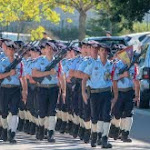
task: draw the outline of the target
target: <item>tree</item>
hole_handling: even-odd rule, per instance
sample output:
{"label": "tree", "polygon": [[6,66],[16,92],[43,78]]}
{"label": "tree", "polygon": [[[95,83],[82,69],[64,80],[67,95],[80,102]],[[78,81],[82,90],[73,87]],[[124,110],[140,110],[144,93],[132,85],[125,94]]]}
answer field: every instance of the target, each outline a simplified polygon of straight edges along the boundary
{"label": "tree", "polygon": [[11,23],[14,22],[18,22],[18,29],[18,33],[21,32],[19,29],[21,29],[21,23],[24,21],[29,21],[40,22],[42,18],[44,18],[54,23],[58,23],[60,21],[60,17],[53,9],[55,6],[55,0],[4,0],[0,0],[0,21],[2,25],[7,26]]}
{"label": "tree", "polygon": [[[150,9],[150,0],[105,0],[106,3],[109,3],[109,10],[113,15],[114,17],[113,18],[119,21],[120,21],[122,17],[123,18],[127,21],[126,22],[125,26],[131,29],[132,29],[134,21],[135,22],[142,22],[143,18],[145,15]],[[97,0],[97,3],[101,4],[100,0]]]}
{"label": "tree", "polygon": [[88,24],[87,33],[90,36],[95,36],[106,35],[106,31],[110,31],[113,35],[118,35],[122,30],[127,28],[128,20],[124,18],[125,17],[120,15],[118,18],[118,12],[114,9],[112,9],[112,0],[106,0],[104,1],[100,1],[102,2],[98,3],[96,9],[95,8],[96,17],[89,20]]}
{"label": "tree", "polygon": [[79,40],[83,40],[85,38],[86,32],[86,27],[87,11],[88,11],[96,6],[97,2],[96,4],[96,0],[56,0],[56,3],[63,7],[65,7],[65,6],[69,8],[69,7],[73,8],[79,12],[79,26],[78,30],[79,34]]}
{"label": "tree", "polygon": [[43,38],[43,32],[45,31],[44,27],[40,26],[39,27],[31,31],[31,39],[32,41],[37,40],[39,40]]}

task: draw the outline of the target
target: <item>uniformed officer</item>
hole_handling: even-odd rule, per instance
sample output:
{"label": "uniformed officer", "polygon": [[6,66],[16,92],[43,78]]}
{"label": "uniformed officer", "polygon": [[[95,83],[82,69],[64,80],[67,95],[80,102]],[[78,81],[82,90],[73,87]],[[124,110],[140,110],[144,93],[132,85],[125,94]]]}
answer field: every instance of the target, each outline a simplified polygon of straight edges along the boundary
{"label": "uniformed officer", "polygon": [[38,87],[37,100],[40,107],[39,108],[39,116],[40,134],[40,139],[41,141],[44,137],[44,130],[45,118],[48,117],[48,142],[55,142],[54,135],[55,126],[56,120],[56,116],[55,118],[56,112],[56,106],[59,88],[58,85],[58,80],[57,75],[58,67],[56,67],[50,71],[44,71],[46,66],[52,61],[54,52],[56,50],[54,44],[50,42],[46,42],[45,53],[46,54],[41,61],[35,64],[32,72],[32,76],[35,77],[43,77],[43,79],[42,83],[38,83]]}
{"label": "uniformed officer", "polygon": [[[111,50],[106,45],[102,44],[101,43],[100,49],[96,51],[95,52],[95,53],[99,53],[100,58],[94,59],[94,61],[89,65],[88,65],[84,71],[87,75],[84,76],[84,83],[88,78],[89,80],[89,82],[91,94],[90,100],[91,112],[91,118],[92,124],[91,131],[92,129],[91,140],[91,145],[92,147],[96,147],[97,135],[97,130],[98,132],[98,140],[102,141],[101,142],[102,148],[110,148],[113,146],[109,143],[108,142],[108,135],[111,117],[110,115],[111,107],[111,97],[112,99],[111,90],[112,84],[111,77],[112,69],[112,65],[108,59],[107,61],[108,53]],[[83,95],[84,101],[87,101],[87,95],[85,91],[83,91]],[[98,122],[99,120],[99,124]]]}
{"label": "uniformed officer", "polygon": [[[66,74],[67,70],[65,70],[69,64],[69,59],[71,59],[70,52],[70,48],[67,52],[66,58],[63,59],[59,65],[62,65],[60,66],[61,68],[61,74],[59,75],[60,87],[59,95],[58,100],[58,104],[57,119],[58,123],[57,124],[57,130],[59,130],[61,134],[62,133],[69,132],[69,130],[70,126],[69,128],[68,126],[72,125],[70,124],[71,118],[69,112],[70,114],[70,101],[71,103],[70,99],[68,102],[68,99],[66,100],[67,87],[66,82]],[[68,130],[66,129],[68,128]]]}
{"label": "uniformed officer", "polygon": [[[23,129],[25,129],[27,125],[26,123],[28,122],[27,113],[26,107],[27,93],[27,88],[26,73],[26,67],[29,62],[30,58],[30,53],[31,52],[27,51],[22,60],[22,67],[23,65],[22,74],[21,81],[24,86],[23,88],[22,86],[22,100],[24,101],[20,101],[19,112],[19,120],[18,129],[17,127],[18,131],[23,131]],[[28,47],[24,45],[24,48],[28,48]]]}
{"label": "uniformed officer", "polygon": [[84,48],[82,49],[81,47],[81,55],[76,57],[73,62],[70,68],[69,72],[69,76],[71,79],[71,81],[74,81],[75,87],[74,85],[73,98],[73,104],[74,118],[74,122],[73,137],[76,138],[79,134],[79,136],[81,140],[83,139],[84,131],[83,113],[83,108],[82,110],[83,106],[82,95],[81,89],[82,81],[80,78],[75,78],[77,77],[73,76],[73,72],[77,70],[78,69],[80,64],[83,62],[84,58],[87,54],[86,49]]}
{"label": "uniformed officer", "polygon": [[29,123],[28,127],[26,131],[29,134],[34,135],[35,133],[36,124],[37,126],[38,124],[38,119],[37,119],[38,117],[36,111],[35,103],[36,103],[35,95],[37,91],[36,92],[35,84],[36,82],[32,79],[31,74],[32,76],[32,69],[34,65],[37,61],[40,61],[41,56],[40,58],[41,51],[40,53],[40,48],[36,46],[32,47],[31,47],[30,51],[31,57],[31,59],[29,59],[27,64],[26,65],[24,69],[25,69],[25,74],[27,81],[28,85],[27,92],[28,93],[27,96],[27,100],[26,104],[28,119],[29,119]]}
{"label": "uniformed officer", "polygon": [[[17,113],[18,115],[19,102],[21,98],[20,79],[19,80],[20,74],[20,70],[21,66],[19,63],[16,68],[16,69],[9,71],[11,72],[3,73],[5,70],[5,69],[14,59],[15,50],[15,46],[13,42],[7,42],[6,45],[7,45],[7,49],[5,51],[6,57],[3,59],[1,61],[0,79],[4,79],[3,80],[1,84],[1,97],[2,115],[2,121],[3,131],[2,135],[3,141],[6,141],[7,139],[7,130],[8,132],[8,139],[10,143],[16,143],[15,136],[18,123],[18,118]],[[11,117],[10,115],[9,119],[7,123],[7,118],[9,112],[11,113]]]}
{"label": "uniformed officer", "polygon": [[[116,67],[116,71],[118,75],[117,83],[118,89],[118,99],[114,107],[113,112],[116,122],[115,124],[119,131],[120,123],[121,125],[121,140],[124,142],[132,142],[132,141],[129,137],[129,135],[131,128],[133,120],[133,113],[134,101],[139,101],[140,94],[139,83],[138,79],[137,78],[138,70],[137,66],[132,66],[128,72],[124,72],[124,73],[120,75],[118,71],[126,65],[125,62],[124,62],[120,60],[117,64]],[[116,134],[116,139],[118,138]],[[120,121],[121,118],[121,123]],[[134,97],[135,95],[135,99]]]}
{"label": "uniformed officer", "polygon": [[[64,77],[65,81],[65,86],[63,90],[66,98],[65,101],[60,96],[59,104],[61,108],[60,111],[61,111],[59,115],[61,117],[62,121],[58,120],[60,119],[58,118],[57,130],[61,129],[61,133],[63,133],[65,130],[65,127],[67,132],[70,134],[72,133],[72,127],[74,122],[73,115],[72,103],[72,99],[73,89],[72,91],[73,85],[70,80],[69,73],[70,67],[73,62],[75,57],[76,57],[76,52],[73,51],[73,49],[69,49],[67,53],[67,59],[64,61],[62,61],[62,73]],[[66,126],[66,122],[67,122],[67,126]],[[62,122],[62,126],[61,124]]]}
{"label": "uniformed officer", "polygon": [[7,49],[6,43],[4,42],[10,42],[10,40],[8,39],[2,39],[0,40],[1,42],[1,46],[0,44],[1,49],[0,54],[0,59],[6,56],[5,53],[6,48]]}
{"label": "uniformed officer", "polygon": [[[88,97],[87,102],[86,100],[85,102],[83,98],[83,120],[85,129],[83,136],[84,142],[87,143],[88,143],[90,139],[91,129],[90,131],[91,127],[91,123],[90,118],[91,120],[90,102],[90,96],[89,85],[87,82],[86,87],[83,86],[85,85],[82,80],[82,91],[83,91],[87,90],[86,91],[88,95]],[[94,41],[89,41],[88,43],[90,47],[90,51],[88,52],[90,57],[85,57],[84,61],[81,64],[78,69],[78,71],[74,72],[74,76],[75,76],[82,79],[84,76],[84,71],[86,67],[90,64],[91,64],[94,59],[97,59],[97,53],[94,51],[98,51],[96,50],[99,49],[100,46],[98,42]]]}
{"label": "uniformed officer", "polygon": [[[0,61],[1,61],[1,59],[2,59],[7,55],[5,55],[4,50],[3,48],[5,48],[6,49],[6,47],[3,46],[6,44],[4,43],[4,39],[2,39],[2,38],[0,39]],[[0,139],[2,134],[2,129],[4,129],[2,128],[2,122],[1,122],[2,115],[1,115],[1,105],[0,105]],[[0,100],[0,104],[1,104],[1,100]],[[1,89],[0,89],[0,92],[1,92]],[[0,94],[1,95],[1,93]],[[2,47],[3,47],[3,48]]]}

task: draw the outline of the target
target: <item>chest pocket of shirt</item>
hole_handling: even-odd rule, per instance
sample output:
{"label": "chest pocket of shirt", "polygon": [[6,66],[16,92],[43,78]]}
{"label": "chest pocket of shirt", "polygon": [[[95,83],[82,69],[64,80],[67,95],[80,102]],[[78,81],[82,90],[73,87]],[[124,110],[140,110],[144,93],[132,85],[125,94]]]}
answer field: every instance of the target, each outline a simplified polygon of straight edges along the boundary
{"label": "chest pocket of shirt", "polygon": [[109,80],[111,79],[111,74],[109,69],[106,69],[104,72],[104,80],[108,81]]}
{"label": "chest pocket of shirt", "polygon": [[94,67],[93,72],[93,76],[98,79],[99,79],[102,74],[102,73],[99,67]]}
{"label": "chest pocket of shirt", "polygon": [[43,71],[44,71],[47,65],[45,64],[47,63],[41,62],[40,67],[42,72]]}

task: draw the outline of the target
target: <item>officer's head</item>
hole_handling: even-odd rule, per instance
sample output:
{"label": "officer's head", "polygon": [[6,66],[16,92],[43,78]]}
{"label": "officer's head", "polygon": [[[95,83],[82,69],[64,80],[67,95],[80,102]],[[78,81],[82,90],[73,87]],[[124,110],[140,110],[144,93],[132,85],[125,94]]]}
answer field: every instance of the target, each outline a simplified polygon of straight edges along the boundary
{"label": "officer's head", "polygon": [[39,47],[37,46],[33,47],[32,46],[30,50],[31,58],[36,58],[40,56],[41,52]]}
{"label": "officer's head", "polygon": [[90,47],[88,43],[88,41],[82,41],[81,44],[81,53],[83,56],[87,56],[87,51],[88,51]]}
{"label": "officer's head", "polygon": [[5,51],[5,54],[8,56],[14,56],[16,48],[17,48],[14,42],[12,41],[6,42],[5,40],[6,47],[7,47]]}
{"label": "officer's head", "polygon": [[5,42],[10,42],[10,40],[8,39],[1,39],[1,46],[4,52],[5,52],[5,51],[7,48],[7,46]]}
{"label": "officer's head", "polygon": [[45,50],[46,45],[47,44],[43,43],[39,46],[41,50],[41,55],[46,55]]}
{"label": "officer's head", "polygon": [[53,55],[56,50],[57,52],[55,44],[51,42],[47,42],[45,43],[45,47],[44,51],[46,55]]}
{"label": "officer's head", "polygon": [[73,58],[81,53],[80,50],[80,48],[75,46],[71,46],[70,49],[70,57]]}
{"label": "officer's head", "polygon": [[95,41],[91,41],[90,45],[91,43],[91,57],[96,58],[97,58],[98,53],[98,49],[99,50],[101,46],[98,42]]}
{"label": "officer's head", "polygon": [[110,53],[110,48],[105,44],[101,44],[101,46],[98,52],[98,55],[102,58],[107,58],[109,53]]}

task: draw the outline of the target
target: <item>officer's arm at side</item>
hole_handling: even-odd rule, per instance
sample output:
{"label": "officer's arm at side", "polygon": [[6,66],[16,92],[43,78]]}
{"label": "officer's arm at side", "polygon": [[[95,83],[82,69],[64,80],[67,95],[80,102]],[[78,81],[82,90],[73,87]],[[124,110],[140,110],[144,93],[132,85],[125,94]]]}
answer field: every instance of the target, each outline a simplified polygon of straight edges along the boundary
{"label": "officer's arm at side", "polygon": [[80,79],[89,78],[89,76],[83,72],[78,70],[79,71],[74,70],[70,70],[69,72],[69,76],[72,77],[79,78]]}
{"label": "officer's arm at side", "polygon": [[32,76],[35,77],[43,77],[51,75],[55,75],[57,73],[53,68],[51,71],[47,71],[43,72],[36,69],[33,69],[32,72]]}
{"label": "officer's arm at side", "polygon": [[134,80],[133,83],[134,81],[135,93],[135,97],[138,97],[139,99],[140,95],[140,84],[139,80]]}

